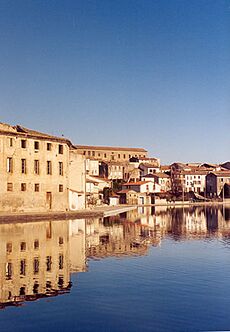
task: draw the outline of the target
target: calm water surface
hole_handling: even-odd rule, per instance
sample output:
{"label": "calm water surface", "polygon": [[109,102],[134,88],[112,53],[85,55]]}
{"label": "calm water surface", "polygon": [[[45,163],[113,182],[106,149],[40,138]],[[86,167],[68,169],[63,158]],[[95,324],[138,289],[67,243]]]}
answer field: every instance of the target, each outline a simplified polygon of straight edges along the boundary
{"label": "calm water surface", "polygon": [[143,208],[114,217],[99,219],[56,221],[46,221],[0,225],[0,331],[199,331],[230,330],[230,208],[191,208],[187,209]]}

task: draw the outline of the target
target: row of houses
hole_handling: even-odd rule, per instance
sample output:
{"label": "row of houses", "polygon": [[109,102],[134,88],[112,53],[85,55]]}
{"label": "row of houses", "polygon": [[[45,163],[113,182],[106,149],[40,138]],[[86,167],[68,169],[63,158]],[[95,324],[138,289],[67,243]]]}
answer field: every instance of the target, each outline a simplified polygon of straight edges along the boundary
{"label": "row of houses", "polygon": [[106,203],[113,205],[120,203],[131,204],[152,204],[159,200],[163,202],[186,196],[187,193],[194,193],[195,198],[215,199],[219,197],[228,197],[230,192],[230,166],[228,162],[221,165],[194,163],[174,163],[170,165],[161,165],[159,158],[148,157],[148,151],[142,148],[135,148],[75,145],[69,140],[63,137],[58,137],[32,130],[19,125],[13,126],[0,122],[0,167],[1,171],[0,184],[0,212],[29,212],[60,211],[76,210]]}
{"label": "row of houses", "polygon": [[13,126],[4,123],[0,123],[0,168],[1,172],[0,183],[0,212],[33,212],[56,211],[64,211],[82,209],[91,205],[102,204],[104,200],[103,195],[104,188],[111,188],[113,180],[122,180],[125,172],[127,177],[129,176],[129,160],[132,158],[144,158],[148,155],[146,149],[138,148],[100,147],[75,145],[69,140],[63,137],[58,137],[26,128],[20,125]]}

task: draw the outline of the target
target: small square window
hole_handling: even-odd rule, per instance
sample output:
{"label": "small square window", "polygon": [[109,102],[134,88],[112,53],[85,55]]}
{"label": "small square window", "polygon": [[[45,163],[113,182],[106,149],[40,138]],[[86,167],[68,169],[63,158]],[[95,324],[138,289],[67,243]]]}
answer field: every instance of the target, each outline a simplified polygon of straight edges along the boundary
{"label": "small square window", "polygon": [[40,184],[36,183],[34,189],[35,192],[39,192],[39,188],[40,190],[39,186],[39,185]]}
{"label": "small square window", "polygon": [[26,183],[21,183],[21,191],[26,191]]}
{"label": "small square window", "polygon": [[11,191],[12,193],[13,189],[13,183],[7,183],[7,191]]}
{"label": "small square window", "polygon": [[59,144],[58,148],[58,152],[59,154],[63,154],[63,145]]}
{"label": "small square window", "polygon": [[26,140],[21,140],[21,148],[26,148]]}
{"label": "small square window", "polygon": [[34,143],[34,148],[35,150],[39,150],[39,143],[40,142],[36,141]]}
{"label": "small square window", "polygon": [[63,192],[63,185],[61,184],[59,184],[59,192]]}

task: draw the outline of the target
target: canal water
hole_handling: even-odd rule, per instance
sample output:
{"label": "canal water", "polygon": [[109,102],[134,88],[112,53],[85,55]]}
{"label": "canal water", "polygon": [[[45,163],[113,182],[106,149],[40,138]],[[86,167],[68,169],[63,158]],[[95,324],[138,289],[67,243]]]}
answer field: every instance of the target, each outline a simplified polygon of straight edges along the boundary
{"label": "canal water", "polygon": [[59,221],[41,221],[21,223],[0,223],[0,331],[217,331],[230,330],[230,208],[221,206],[217,208],[210,207],[176,208],[140,208],[115,217]]}

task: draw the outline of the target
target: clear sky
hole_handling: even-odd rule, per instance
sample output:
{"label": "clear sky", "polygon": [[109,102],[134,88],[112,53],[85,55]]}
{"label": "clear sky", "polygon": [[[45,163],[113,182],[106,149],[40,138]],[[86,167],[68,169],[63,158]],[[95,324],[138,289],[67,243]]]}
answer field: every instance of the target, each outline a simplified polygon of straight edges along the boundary
{"label": "clear sky", "polygon": [[12,124],[21,124],[29,128],[67,137],[77,144],[128,146],[143,147],[149,150],[151,156],[160,157],[163,163],[178,161],[198,161],[223,162],[230,159],[230,0],[53,0],[0,0],[0,121]]}

